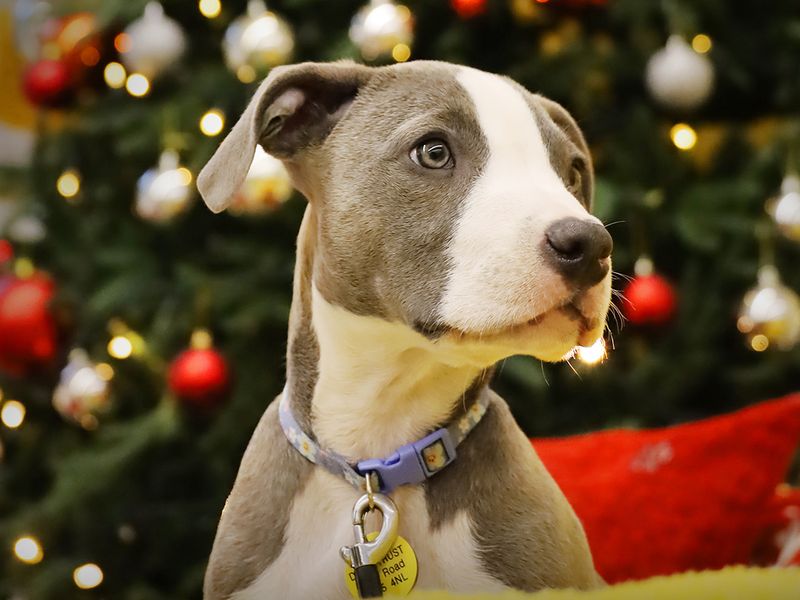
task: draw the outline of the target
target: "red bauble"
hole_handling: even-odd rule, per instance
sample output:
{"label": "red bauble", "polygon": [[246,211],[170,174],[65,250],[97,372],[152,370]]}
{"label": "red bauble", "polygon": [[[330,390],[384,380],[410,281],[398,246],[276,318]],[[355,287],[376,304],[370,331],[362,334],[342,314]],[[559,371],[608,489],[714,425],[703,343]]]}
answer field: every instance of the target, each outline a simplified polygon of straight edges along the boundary
{"label": "red bauble", "polygon": [[68,98],[71,91],[71,73],[65,62],[58,60],[41,60],[30,66],[24,75],[23,88],[25,95],[32,104],[42,107],[56,107],[64,104]]}
{"label": "red bauble", "polygon": [[675,312],[677,297],[671,284],[664,278],[656,274],[638,276],[631,280],[623,291],[624,299],[622,303],[622,309],[625,316],[630,322],[637,325],[648,324],[662,324],[669,320]]}
{"label": "red bauble", "polygon": [[222,355],[213,349],[188,349],[179,354],[170,365],[168,376],[168,384],[170,388],[177,396],[191,404],[202,406],[211,406],[222,397],[227,390],[229,383],[229,370],[226,362]]}
{"label": "red bauble", "polygon": [[102,65],[110,60],[108,34],[102,32],[95,14],[88,12],[77,12],[51,21],[48,28],[43,33],[42,44],[58,50],[57,58],[69,69],[71,88],[76,89],[88,83],[102,83]]}
{"label": "red bauble", "polygon": [[8,262],[13,258],[14,254],[13,248],[10,242],[4,239],[0,239],[0,266]]}
{"label": "red bauble", "polygon": [[0,282],[0,369],[17,376],[23,375],[34,367],[46,365],[52,360],[57,350],[57,329],[55,320],[49,309],[49,305],[55,290],[55,284],[45,275],[36,275],[27,279],[9,278]]}
{"label": "red bauble", "polygon": [[472,18],[485,12],[486,8],[486,0],[451,0],[450,3],[453,9],[458,15],[460,17],[464,19]]}

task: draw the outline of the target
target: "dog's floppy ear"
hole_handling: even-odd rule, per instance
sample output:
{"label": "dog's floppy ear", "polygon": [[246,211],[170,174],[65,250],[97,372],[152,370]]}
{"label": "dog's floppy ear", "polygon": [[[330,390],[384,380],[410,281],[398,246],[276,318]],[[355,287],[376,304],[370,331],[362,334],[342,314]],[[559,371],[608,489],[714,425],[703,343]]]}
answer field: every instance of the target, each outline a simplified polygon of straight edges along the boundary
{"label": "dog's floppy ear", "polygon": [[541,105],[553,121],[564,133],[567,137],[577,148],[583,156],[587,176],[582,178],[581,182],[582,192],[589,208],[591,208],[593,202],[594,178],[593,166],[589,149],[582,132],[573,118],[566,109],[556,102],[542,96],[538,96]]}
{"label": "dog's floppy ear", "polygon": [[256,144],[260,143],[266,152],[280,159],[294,159],[306,148],[322,142],[347,109],[361,86],[369,79],[371,68],[353,63],[340,62],[336,63],[303,63],[274,69],[260,85],[243,114],[198,176],[197,186],[206,203],[213,212],[224,210],[245,179],[255,153]]}

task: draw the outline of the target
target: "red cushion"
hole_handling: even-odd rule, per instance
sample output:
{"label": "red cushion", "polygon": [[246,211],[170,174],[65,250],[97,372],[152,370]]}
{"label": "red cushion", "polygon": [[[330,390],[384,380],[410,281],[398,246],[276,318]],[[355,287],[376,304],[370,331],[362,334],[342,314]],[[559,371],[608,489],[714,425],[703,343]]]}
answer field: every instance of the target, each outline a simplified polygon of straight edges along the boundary
{"label": "red cushion", "polygon": [[533,440],[536,450],[572,504],[585,527],[598,570],[610,583],[694,569],[716,569],[732,563],[748,563],[763,525],[763,516],[778,484],[783,481],[800,438],[800,394],[751,406],[735,413],[685,425],[642,431],[612,430],[564,438]]}
{"label": "red cushion", "polygon": [[760,524],[760,534],[754,549],[752,563],[763,566],[774,565],[780,559],[783,564],[793,564],[800,565],[800,551],[796,551],[795,556],[790,548],[788,554],[782,556],[782,551],[787,543],[794,549],[794,544],[788,540],[797,530],[800,534],[800,488],[793,488],[787,484],[780,484],[776,489],[774,494],[768,502]]}

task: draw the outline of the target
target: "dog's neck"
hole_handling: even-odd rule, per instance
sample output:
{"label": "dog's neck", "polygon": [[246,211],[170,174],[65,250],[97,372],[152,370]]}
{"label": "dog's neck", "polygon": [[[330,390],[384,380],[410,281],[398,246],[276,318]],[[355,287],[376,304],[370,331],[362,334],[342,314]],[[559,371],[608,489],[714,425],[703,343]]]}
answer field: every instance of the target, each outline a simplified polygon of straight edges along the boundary
{"label": "dog's neck", "polygon": [[430,342],[406,326],[375,317],[360,316],[327,302],[313,284],[312,275],[314,260],[314,214],[309,206],[299,236],[287,364],[287,386],[298,423],[324,446],[354,460],[386,456],[401,446],[419,439],[469,405],[476,394],[481,393],[488,383],[489,373],[473,365],[449,364]]}

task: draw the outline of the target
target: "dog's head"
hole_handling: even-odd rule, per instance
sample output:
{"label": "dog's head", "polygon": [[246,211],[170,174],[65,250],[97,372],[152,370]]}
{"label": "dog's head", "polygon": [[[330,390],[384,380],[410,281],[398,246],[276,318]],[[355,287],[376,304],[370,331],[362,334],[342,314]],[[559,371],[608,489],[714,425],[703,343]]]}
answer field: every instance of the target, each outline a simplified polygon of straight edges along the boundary
{"label": "dog's head", "polygon": [[257,144],[285,162],[295,184],[311,202],[317,225],[313,284],[326,301],[352,312],[401,323],[447,351],[486,365],[511,354],[529,354],[545,360],[558,360],[577,345],[588,345],[602,334],[610,298],[610,235],[590,212],[593,183],[591,162],[582,134],[569,114],[558,104],[530,92],[508,78],[450,64],[420,61],[376,69],[350,63],[308,63],[275,69],[261,85],[244,114],[199,176],[198,185],[212,211],[223,210],[246,176]]}

